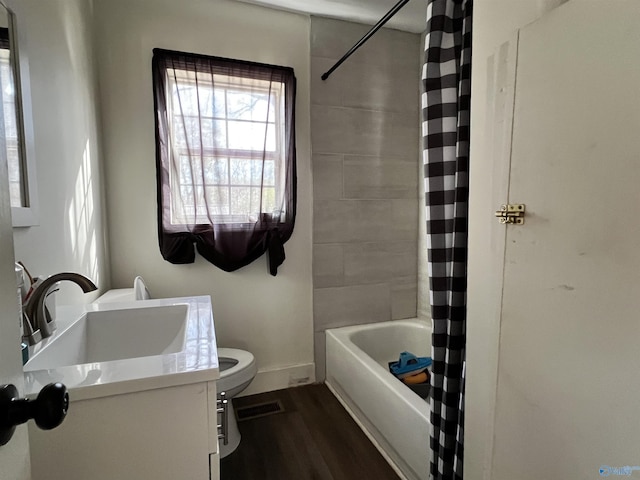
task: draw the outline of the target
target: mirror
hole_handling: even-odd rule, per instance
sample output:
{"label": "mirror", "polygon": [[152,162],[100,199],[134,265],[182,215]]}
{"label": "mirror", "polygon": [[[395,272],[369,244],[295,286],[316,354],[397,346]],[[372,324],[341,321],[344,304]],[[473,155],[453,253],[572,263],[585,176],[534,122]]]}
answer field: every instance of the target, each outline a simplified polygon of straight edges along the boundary
{"label": "mirror", "polygon": [[18,17],[16,11],[19,3],[14,0],[3,0],[0,4],[0,161],[7,161],[13,227],[20,227],[38,225],[37,210],[37,195],[35,179],[35,160],[33,152],[33,138],[28,70],[28,66],[24,52],[24,40],[19,40]]}

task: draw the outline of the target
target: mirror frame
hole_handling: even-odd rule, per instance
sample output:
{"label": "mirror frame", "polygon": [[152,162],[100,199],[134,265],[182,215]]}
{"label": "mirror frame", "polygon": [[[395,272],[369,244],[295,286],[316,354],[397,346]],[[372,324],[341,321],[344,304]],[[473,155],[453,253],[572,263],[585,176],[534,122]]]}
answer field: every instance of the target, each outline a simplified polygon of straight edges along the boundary
{"label": "mirror frame", "polygon": [[16,112],[18,125],[21,130],[21,146],[22,174],[25,178],[23,185],[26,207],[11,207],[13,227],[27,227],[39,225],[39,207],[36,174],[36,161],[34,141],[33,119],[28,58],[26,53],[27,49],[26,28],[24,24],[24,18],[25,14],[22,0],[0,0],[0,4],[8,10],[9,14],[10,45],[14,60],[13,64],[17,98]]}

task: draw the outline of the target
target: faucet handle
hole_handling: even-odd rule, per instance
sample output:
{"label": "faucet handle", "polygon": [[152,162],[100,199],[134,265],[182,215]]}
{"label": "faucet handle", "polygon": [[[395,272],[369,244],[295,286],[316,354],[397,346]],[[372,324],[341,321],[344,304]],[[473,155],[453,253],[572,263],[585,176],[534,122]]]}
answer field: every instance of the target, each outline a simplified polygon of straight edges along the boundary
{"label": "faucet handle", "polygon": [[24,311],[22,314],[23,324],[23,331],[24,329],[23,339],[31,346],[35,345],[42,340],[42,335],[40,329],[34,327],[34,326]]}

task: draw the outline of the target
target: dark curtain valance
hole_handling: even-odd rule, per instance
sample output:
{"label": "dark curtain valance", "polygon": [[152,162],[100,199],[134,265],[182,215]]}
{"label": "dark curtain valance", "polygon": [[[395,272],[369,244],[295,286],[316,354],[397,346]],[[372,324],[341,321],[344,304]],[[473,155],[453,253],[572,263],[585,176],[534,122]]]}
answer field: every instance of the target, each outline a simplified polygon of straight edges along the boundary
{"label": "dark curtain valance", "polygon": [[[165,260],[176,264],[193,263],[196,250],[207,260],[225,271],[234,271],[252,262],[267,252],[270,274],[276,275],[278,266],[285,260],[284,244],[291,236],[295,224],[296,206],[295,97],[297,81],[291,68],[158,49],[154,49],[152,66],[155,105],[158,226],[160,250]],[[242,111],[239,118],[232,121],[216,110],[222,110],[220,98],[240,92],[255,92],[257,97],[266,105],[265,118],[256,120],[253,112]],[[223,185],[221,178],[230,178],[238,165],[245,168],[246,185],[237,188],[230,179]],[[250,197],[241,199],[250,211],[234,215],[232,194],[234,190]],[[250,138],[236,137],[232,146],[229,133],[232,125],[252,129]],[[190,189],[183,181],[185,177],[194,183]],[[232,82],[239,82],[239,87],[230,94],[225,92],[235,88]],[[217,98],[206,104],[205,99],[213,96]],[[195,98],[195,107],[186,103]],[[219,130],[211,132],[212,126],[218,126]]]}

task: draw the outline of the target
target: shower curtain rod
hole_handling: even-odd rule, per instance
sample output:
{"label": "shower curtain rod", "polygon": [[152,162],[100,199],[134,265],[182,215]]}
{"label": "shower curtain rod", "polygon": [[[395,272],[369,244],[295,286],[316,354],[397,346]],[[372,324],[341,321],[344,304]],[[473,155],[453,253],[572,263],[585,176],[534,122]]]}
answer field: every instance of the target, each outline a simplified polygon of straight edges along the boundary
{"label": "shower curtain rod", "polygon": [[352,48],[325,73],[321,77],[323,81],[325,80],[345,61],[386,23],[401,9],[411,0],[400,0],[396,5],[365,34]]}

